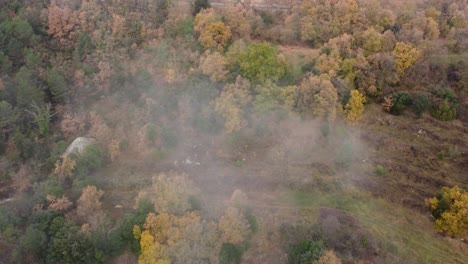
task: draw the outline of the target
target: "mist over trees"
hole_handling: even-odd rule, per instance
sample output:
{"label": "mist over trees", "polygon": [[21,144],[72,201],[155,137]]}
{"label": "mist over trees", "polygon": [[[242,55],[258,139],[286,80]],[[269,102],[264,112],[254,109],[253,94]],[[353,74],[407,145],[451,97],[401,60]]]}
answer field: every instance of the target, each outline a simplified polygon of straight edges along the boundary
{"label": "mist over trees", "polygon": [[468,6],[465,0],[376,1],[372,0],[235,1],[105,0],[0,1],[0,259],[6,263],[438,263],[467,263],[466,239],[468,235],[467,165]]}

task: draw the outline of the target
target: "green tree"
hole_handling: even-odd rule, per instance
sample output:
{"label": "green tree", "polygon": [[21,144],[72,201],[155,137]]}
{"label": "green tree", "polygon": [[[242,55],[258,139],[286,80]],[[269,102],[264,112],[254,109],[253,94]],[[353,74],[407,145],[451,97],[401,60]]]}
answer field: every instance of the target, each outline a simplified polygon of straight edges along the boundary
{"label": "green tree", "polygon": [[38,80],[29,69],[23,66],[16,75],[16,81],[18,86],[17,91],[17,103],[20,108],[26,109],[30,108],[34,104],[39,106],[44,103],[44,93],[38,86]]}
{"label": "green tree", "polygon": [[31,111],[30,112],[34,119],[38,127],[40,135],[46,137],[49,135],[51,118],[53,117],[54,113],[53,113],[51,108],[51,104],[46,104],[42,106],[38,106],[38,105],[34,103],[33,106],[33,110]]}
{"label": "green tree", "polygon": [[286,61],[278,56],[276,49],[269,44],[265,42],[263,43],[253,43],[248,46],[246,51],[240,54],[238,61],[240,69],[241,75],[252,82],[264,82],[268,80],[273,81],[277,81],[286,73],[287,67]]}
{"label": "green tree", "polygon": [[289,264],[309,264],[314,262],[318,260],[321,256],[325,254],[325,247],[322,241],[303,241],[297,245],[293,248],[289,255]]}
{"label": "green tree", "polygon": [[47,75],[47,81],[49,89],[54,99],[58,99],[63,97],[63,96],[67,94],[68,90],[66,81],[64,77],[61,72],[53,68],[53,69],[48,70]]}
{"label": "green tree", "polygon": [[0,101],[0,128],[8,127],[9,126],[15,122],[17,117],[15,112],[12,106],[6,101]]}

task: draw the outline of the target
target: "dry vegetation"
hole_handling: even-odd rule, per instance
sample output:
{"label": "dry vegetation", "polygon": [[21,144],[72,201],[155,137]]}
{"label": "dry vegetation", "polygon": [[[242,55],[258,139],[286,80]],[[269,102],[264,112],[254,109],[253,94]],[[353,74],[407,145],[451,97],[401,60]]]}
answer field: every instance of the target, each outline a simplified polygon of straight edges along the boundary
{"label": "dry vegetation", "polygon": [[[75,0],[29,1],[0,1],[0,262],[11,263],[301,263],[468,263],[468,189],[467,73],[468,5],[462,0],[375,1],[371,0],[236,1],[210,8],[209,1],[113,1]],[[77,137],[93,138],[87,147],[65,152]]]}

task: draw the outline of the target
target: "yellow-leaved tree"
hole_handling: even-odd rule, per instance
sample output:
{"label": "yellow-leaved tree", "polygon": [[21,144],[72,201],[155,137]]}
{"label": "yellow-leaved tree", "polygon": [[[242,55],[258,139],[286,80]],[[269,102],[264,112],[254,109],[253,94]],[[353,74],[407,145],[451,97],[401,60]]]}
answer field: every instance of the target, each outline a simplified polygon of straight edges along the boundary
{"label": "yellow-leaved tree", "polygon": [[456,186],[452,188],[443,187],[437,195],[437,196],[426,200],[426,202],[432,211],[433,216],[436,218],[435,224],[435,228],[437,231],[446,233],[451,236],[458,237],[463,237],[468,235],[468,192]]}
{"label": "yellow-leaved tree", "polygon": [[250,231],[250,227],[248,222],[243,212],[239,208],[235,207],[228,207],[219,221],[219,229],[221,233],[222,240],[226,243],[239,244],[246,240],[248,235]]}
{"label": "yellow-leaved tree", "polygon": [[362,115],[364,111],[364,103],[366,102],[366,98],[357,90],[352,90],[351,92],[351,96],[348,102],[345,107],[345,112],[346,122],[349,124],[355,124],[358,122],[362,119]]}
{"label": "yellow-leaved tree", "polygon": [[398,42],[395,47],[393,51],[393,54],[395,58],[396,69],[399,74],[401,75],[418,60],[421,56],[421,51],[417,49],[414,45],[410,43]]}
{"label": "yellow-leaved tree", "polygon": [[221,51],[225,48],[232,36],[230,28],[222,22],[215,22],[210,24],[204,28],[202,32],[200,33],[199,40],[202,46],[206,49]]}

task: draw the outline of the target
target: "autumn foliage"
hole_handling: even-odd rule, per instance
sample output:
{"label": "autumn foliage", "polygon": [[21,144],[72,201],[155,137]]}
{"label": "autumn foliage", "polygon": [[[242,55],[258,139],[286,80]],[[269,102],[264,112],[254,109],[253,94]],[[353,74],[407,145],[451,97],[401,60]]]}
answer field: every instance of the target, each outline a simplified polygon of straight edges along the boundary
{"label": "autumn foliage", "polygon": [[467,191],[456,186],[452,188],[446,187],[442,187],[437,196],[426,200],[426,202],[432,211],[433,216],[436,218],[434,227],[437,231],[442,232],[455,237],[465,237],[468,233],[468,193]]}

